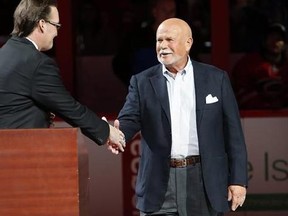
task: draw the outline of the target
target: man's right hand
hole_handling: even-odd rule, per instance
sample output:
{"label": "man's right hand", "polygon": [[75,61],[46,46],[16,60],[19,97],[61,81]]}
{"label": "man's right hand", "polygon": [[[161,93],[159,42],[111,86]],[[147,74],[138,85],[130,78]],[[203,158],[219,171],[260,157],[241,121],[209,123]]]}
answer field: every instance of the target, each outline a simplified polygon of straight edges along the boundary
{"label": "man's right hand", "polygon": [[[107,142],[108,148],[111,152],[115,154],[119,154],[119,152],[124,152],[124,149],[126,145],[125,136],[122,131],[119,130],[119,121],[117,120],[114,121],[114,126],[113,126],[109,124],[110,132],[109,137]],[[104,117],[101,118],[106,121],[108,120]]]}

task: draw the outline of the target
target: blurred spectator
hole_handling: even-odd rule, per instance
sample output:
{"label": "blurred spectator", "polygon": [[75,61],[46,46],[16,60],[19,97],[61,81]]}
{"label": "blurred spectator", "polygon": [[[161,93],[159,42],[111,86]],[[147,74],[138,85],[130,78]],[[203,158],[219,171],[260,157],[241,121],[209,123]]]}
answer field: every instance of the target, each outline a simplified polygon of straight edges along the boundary
{"label": "blurred spectator", "polygon": [[123,3],[119,4],[117,6],[118,10],[119,9],[117,13],[118,21],[118,25],[117,29],[118,35],[118,44],[120,47],[125,39],[126,39],[127,35],[129,35],[135,27],[136,23],[138,23],[138,20],[141,19],[139,15],[138,11],[136,11],[136,7],[130,3],[123,5]]}
{"label": "blurred spectator", "polygon": [[176,16],[176,4],[175,0],[151,0],[149,6],[149,17],[129,32],[123,40],[118,52],[113,60],[113,68],[115,75],[128,87],[131,75],[135,74],[158,63],[155,47],[156,43],[156,39],[155,37],[157,28],[160,23],[167,18],[171,18]]}
{"label": "blurred spectator", "polygon": [[269,26],[263,38],[260,52],[247,54],[237,62],[234,69],[231,74],[236,96],[237,97],[240,109],[275,109],[288,107],[288,72],[287,51],[286,47],[287,43],[287,39],[286,30],[284,26],[278,23],[276,23]]}
{"label": "blurred spectator", "polygon": [[264,12],[255,6],[255,0],[231,0],[230,17],[231,17],[230,24],[231,46],[231,50],[234,52],[247,52],[256,51],[260,49],[261,43],[260,45],[261,38],[268,26],[268,18]]}
{"label": "blurred spectator", "polygon": [[81,5],[80,15],[79,20],[77,40],[79,54],[84,55],[110,55],[116,52],[117,45],[117,41],[115,29],[109,11],[102,8],[101,9],[96,6],[94,2],[86,2]]}
{"label": "blurred spectator", "polygon": [[187,21],[187,22],[193,30],[193,40],[194,40],[192,49],[190,52],[190,56],[195,60],[199,60],[198,57],[199,53],[209,53],[211,50],[211,27],[210,23],[211,19],[210,0],[182,0],[177,2],[177,17],[181,18]]}
{"label": "blurred spectator", "polygon": [[280,23],[283,25],[287,28],[288,26],[288,1],[286,0],[255,0],[255,7],[259,8],[259,10],[263,11],[268,18],[271,23]]}

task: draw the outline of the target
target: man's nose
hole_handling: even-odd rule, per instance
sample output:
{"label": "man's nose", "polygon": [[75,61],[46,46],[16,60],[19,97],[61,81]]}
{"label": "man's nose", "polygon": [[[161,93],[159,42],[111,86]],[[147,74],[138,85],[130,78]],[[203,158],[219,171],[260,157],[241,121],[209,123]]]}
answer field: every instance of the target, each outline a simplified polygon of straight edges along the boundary
{"label": "man's nose", "polygon": [[167,41],[163,40],[160,44],[160,48],[162,49],[167,48]]}

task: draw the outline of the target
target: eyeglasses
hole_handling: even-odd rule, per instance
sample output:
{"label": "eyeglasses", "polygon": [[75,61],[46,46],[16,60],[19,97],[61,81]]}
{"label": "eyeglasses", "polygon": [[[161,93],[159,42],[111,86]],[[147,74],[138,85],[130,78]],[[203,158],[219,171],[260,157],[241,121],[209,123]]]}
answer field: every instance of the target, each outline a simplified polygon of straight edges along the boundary
{"label": "eyeglasses", "polygon": [[47,20],[44,21],[47,22],[52,25],[56,27],[58,31],[60,29],[62,25],[59,23],[57,23]]}

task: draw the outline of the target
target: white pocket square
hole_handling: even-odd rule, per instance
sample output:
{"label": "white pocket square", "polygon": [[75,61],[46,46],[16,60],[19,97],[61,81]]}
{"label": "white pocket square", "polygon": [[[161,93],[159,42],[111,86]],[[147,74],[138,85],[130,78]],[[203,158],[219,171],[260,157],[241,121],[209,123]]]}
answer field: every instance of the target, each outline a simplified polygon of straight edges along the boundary
{"label": "white pocket square", "polygon": [[216,96],[214,97],[213,98],[211,94],[210,94],[206,96],[206,104],[216,103],[218,100],[218,98]]}

